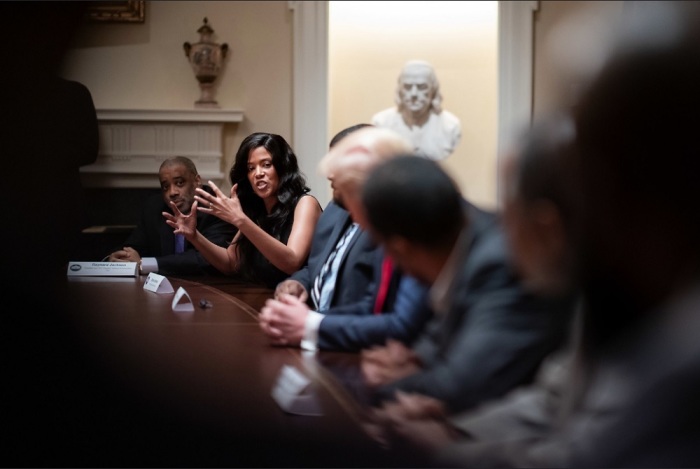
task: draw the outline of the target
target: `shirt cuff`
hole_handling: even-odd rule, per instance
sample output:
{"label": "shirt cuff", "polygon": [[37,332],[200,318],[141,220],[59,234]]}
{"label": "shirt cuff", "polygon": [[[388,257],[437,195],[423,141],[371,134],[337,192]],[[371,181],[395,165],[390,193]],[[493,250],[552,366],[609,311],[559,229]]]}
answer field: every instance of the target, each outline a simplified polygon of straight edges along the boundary
{"label": "shirt cuff", "polygon": [[148,274],[152,272],[158,272],[158,264],[156,258],[152,257],[145,257],[141,259],[141,267],[140,265],[141,274]]}
{"label": "shirt cuff", "polygon": [[318,333],[319,327],[324,315],[315,311],[310,310],[307,315],[305,322],[304,338],[302,340],[300,345],[301,349],[309,351],[317,351]]}

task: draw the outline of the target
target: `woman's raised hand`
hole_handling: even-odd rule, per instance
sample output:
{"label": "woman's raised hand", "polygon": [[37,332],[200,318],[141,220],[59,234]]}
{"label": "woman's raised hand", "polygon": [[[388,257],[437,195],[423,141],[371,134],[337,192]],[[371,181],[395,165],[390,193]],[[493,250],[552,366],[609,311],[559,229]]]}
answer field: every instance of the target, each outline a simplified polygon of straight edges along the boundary
{"label": "woman's raised hand", "polygon": [[198,210],[198,202],[196,201],[192,204],[190,212],[186,215],[181,212],[172,200],[170,204],[174,213],[162,212],[162,214],[165,218],[168,225],[174,228],[174,234],[183,234],[188,241],[195,235],[197,228],[197,219],[196,214]]}
{"label": "woman's raised hand", "polygon": [[237,195],[237,184],[234,184],[230,191],[231,197],[227,197],[212,181],[208,181],[208,185],[213,189],[214,195],[210,194],[201,188],[197,188],[195,198],[200,204],[199,210],[205,213],[211,214],[238,227],[247,218],[243,211],[240,201]]}

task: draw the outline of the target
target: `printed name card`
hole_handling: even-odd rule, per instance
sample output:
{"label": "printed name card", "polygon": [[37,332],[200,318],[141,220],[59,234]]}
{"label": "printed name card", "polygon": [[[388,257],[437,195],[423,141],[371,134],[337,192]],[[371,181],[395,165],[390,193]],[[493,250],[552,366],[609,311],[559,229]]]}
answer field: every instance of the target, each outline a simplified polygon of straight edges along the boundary
{"label": "printed name card", "polygon": [[275,386],[272,391],[272,397],[285,412],[298,415],[317,416],[322,415],[320,405],[315,395],[309,388],[310,381],[294,367],[284,365],[279,375]]}
{"label": "printed name card", "polygon": [[189,295],[183,287],[179,287],[173,299],[172,304],[172,310],[176,312],[194,312],[194,307],[191,299]]}
{"label": "printed name card", "polygon": [[129,277],[136,277],[138,270],[138,263],[134,262],[69,262],[66,275],[75,277],[84,276],[106,276]]}
{"label": "printed name card", "polygon": [[171,284],[167,278],[161,275],[154,273],[149,273],[144,284],[143,288],[148,291],[156,293],[173,293],[174,290]]}

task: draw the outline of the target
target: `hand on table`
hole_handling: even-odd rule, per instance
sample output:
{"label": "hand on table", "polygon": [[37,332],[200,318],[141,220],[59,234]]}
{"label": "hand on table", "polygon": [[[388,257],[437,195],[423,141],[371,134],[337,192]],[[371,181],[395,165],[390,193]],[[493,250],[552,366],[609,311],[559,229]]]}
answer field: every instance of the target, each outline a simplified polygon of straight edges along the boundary
{"label": "hand on table", "polygon": [[108,258],[109,262],[141,262],[141,257],[137,251],[130,247],[126,247],[121,250],[116,251],[111,254]]}
{"label": "hand on table", "polygon": [[385,402],[382,407],[374,410],[374,419],[383,430],[381,442],[396,447],[407,447],[416,448],[424,452],[431,452],[443,447],[457,439],[459,434],[445,419],[445,409],[443,403],[431,397],[413,393],[405,393],[397,391],[395,401]]}
{"label": "hand on table", "polygon": [[262,309],[259,318],[261,328],[265,334],[269,337],[273,345],[292,346],[298,346],[304,337],[305,327],[305,323],[309,310],[308,306],[298,298],[283,293],[279,295],[279,299],[268,299]]}
{"label": "hand on table", "polygon": [[432,418],[439,419],[445,418],[446,412],[444,405],[441,401],[435,398],[421,394],[398,391],[395,393],[396,401],[386,401],[378,412],[385,412],[389,417],[394,416],[398,418],[411,420],[428,419]]}
{"label": "hand on table", "polygon": [[362,351],[361,361],[362,373],[367,384],[374,387],[381,386],[392,382],[415,373],[421,369],[418,358],[412,350],[408,348],[401,342],[393,340],[388,340],[386,345],[382,347],[375,347]]}
{"label": "hand on table", "polygon": [[275,290],[274,295],[275,300],[279,300],[281,295],[284,294],[290,295],[298,298],[302,302],[306,302],[308,299],[308,293],[306,289],[300,282],[291,279],[287,279],[278,284]]}

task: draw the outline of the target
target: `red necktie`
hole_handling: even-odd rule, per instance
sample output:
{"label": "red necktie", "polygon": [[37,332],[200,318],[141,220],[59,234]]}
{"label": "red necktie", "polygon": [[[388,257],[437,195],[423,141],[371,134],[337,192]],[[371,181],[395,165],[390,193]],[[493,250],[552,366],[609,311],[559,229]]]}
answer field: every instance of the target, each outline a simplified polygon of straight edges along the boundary
{"label": "red necktie", "polygon": [[379,314],[382,312],[387,295],[392,276],[393,264],[389,256],[385,254],[381,268],[381,275],[379,287],[374,309],[374,314]]}

